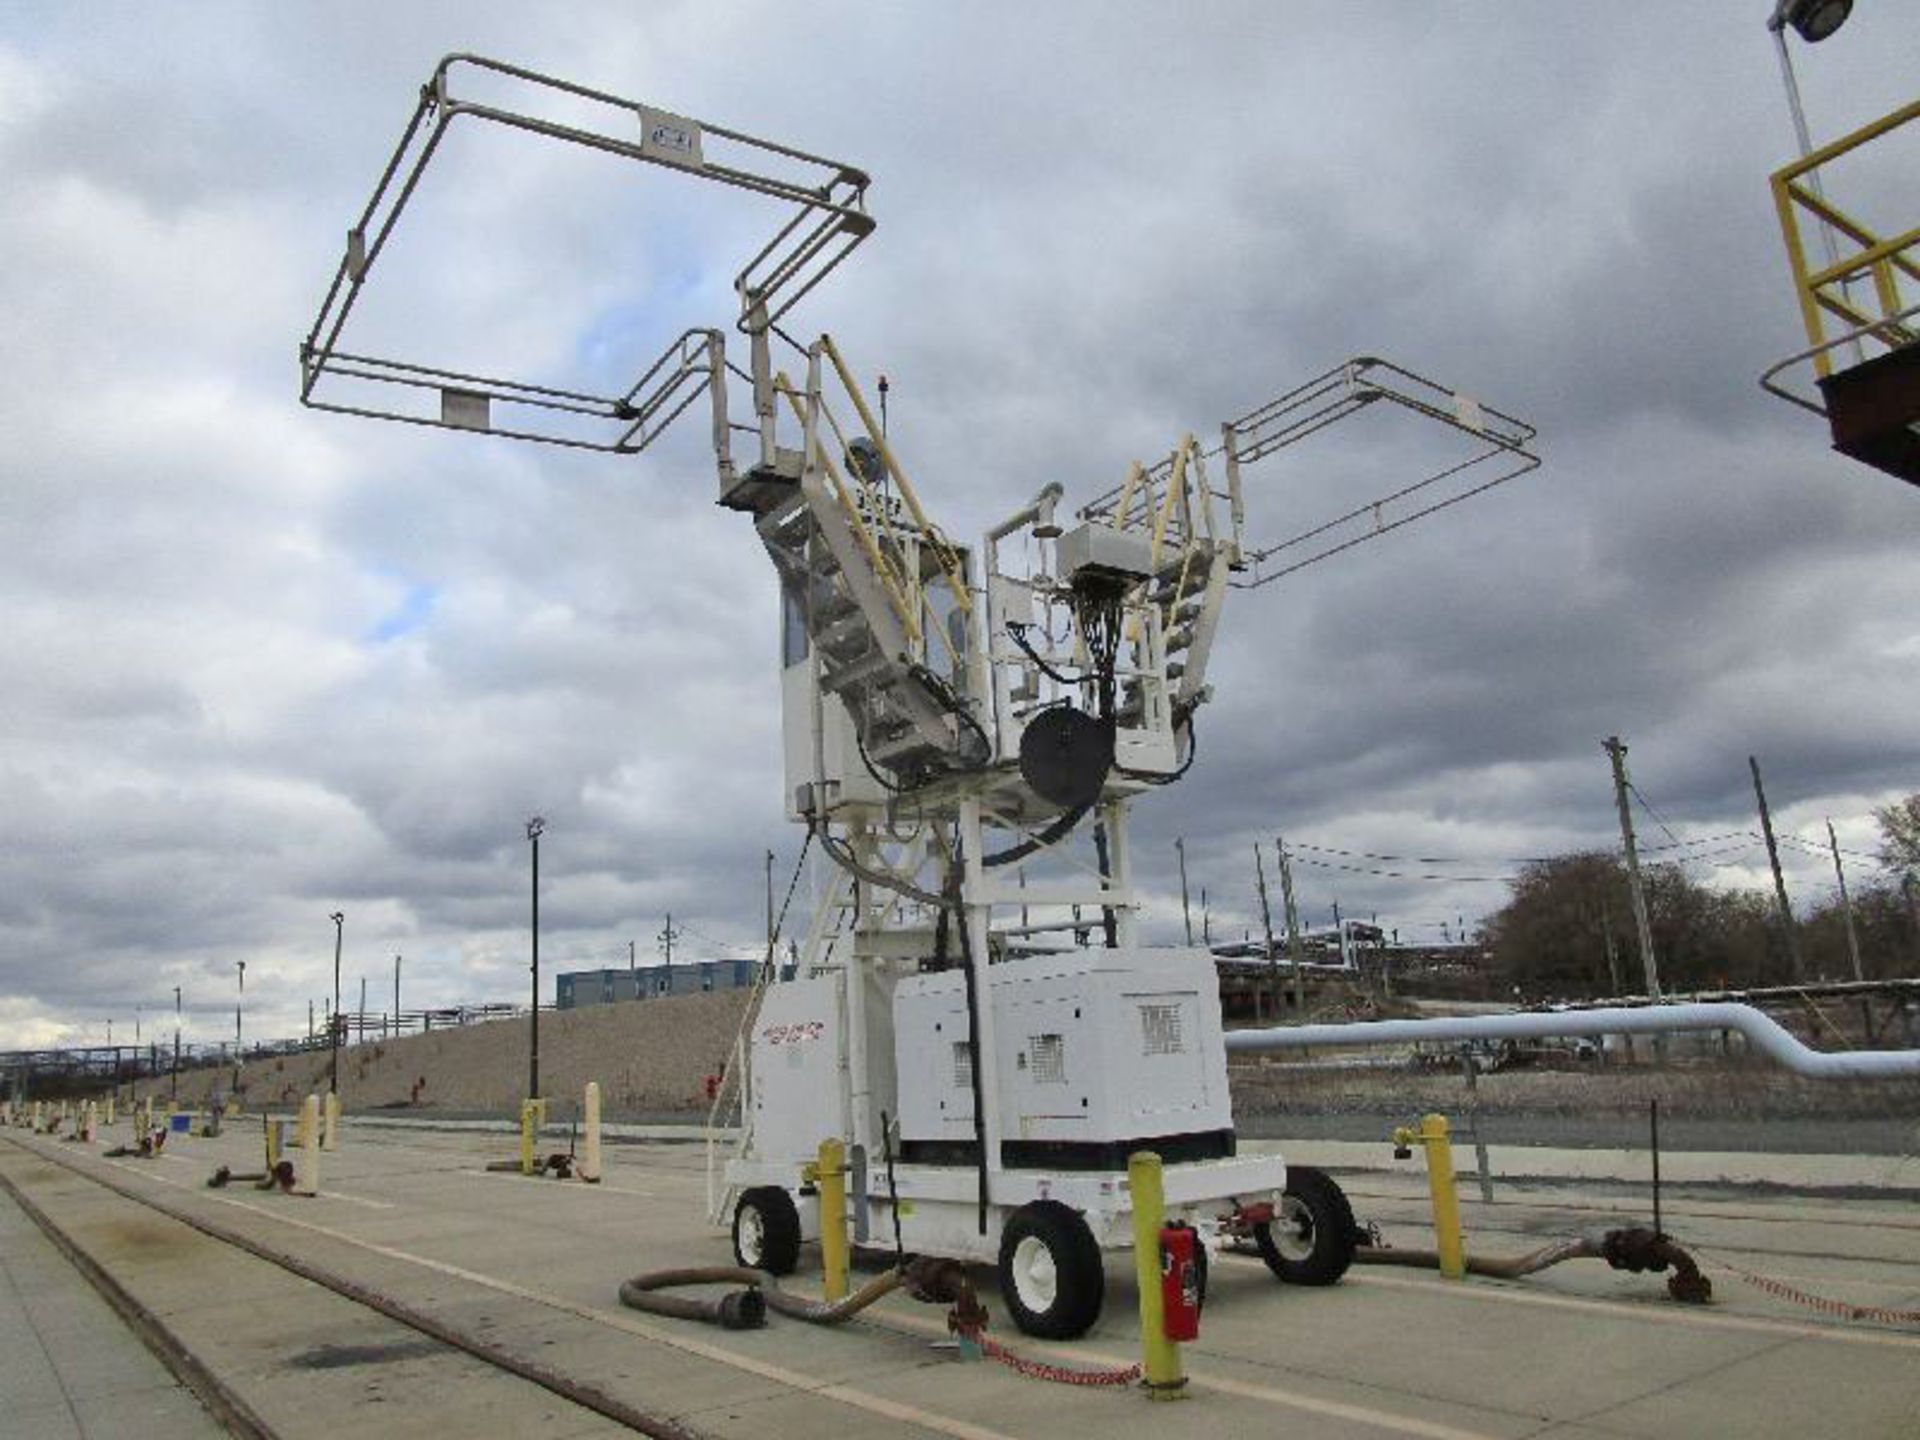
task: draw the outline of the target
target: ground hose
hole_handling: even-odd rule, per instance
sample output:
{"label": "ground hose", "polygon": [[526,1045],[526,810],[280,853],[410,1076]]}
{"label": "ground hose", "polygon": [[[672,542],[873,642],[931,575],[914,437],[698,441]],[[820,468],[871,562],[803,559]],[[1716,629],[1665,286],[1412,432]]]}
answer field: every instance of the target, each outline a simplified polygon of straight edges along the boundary
{"label": "ground hose", "polygon": [[[876,1277],[853,1294],[832,1303],[809,1300],[783,1292],[776,1277],[762,1270],[733,1266],[668,1269],[639,1275],[620,1284],[619,1299],[628,1307],[657,1314],[715,1324],[728,1329],[755,1328],[764,1324],[767,1309],[810,1323],[837,1325],[901,1286],[907,1277],[895,1270]],[[687,1286],[731,1284],[745,1287],[719,1296],[693,1297],[671,1295],[660,1292]]]}
{"label": "ground hose", "polygon": [[[1666,1282],[1673,1300],[1700,1305],[1711,1299],[1711,1285],[1687,1251],[1648,1228],[1610,1230],[1601,1235],[1565,1238],[1518,1257],[1466,1256],[1467,1273],[1498,1279],[1519,1279],[1568,1260],[1588,1258],[1605,1260],[1613,1269],[1637,1272],[1673,1271]],[[1439,1268],[1437,1252],[1381,1246],[1359,1246],[1354,1253],[1355,1263],[1391,1265],[1430,1270]]]}

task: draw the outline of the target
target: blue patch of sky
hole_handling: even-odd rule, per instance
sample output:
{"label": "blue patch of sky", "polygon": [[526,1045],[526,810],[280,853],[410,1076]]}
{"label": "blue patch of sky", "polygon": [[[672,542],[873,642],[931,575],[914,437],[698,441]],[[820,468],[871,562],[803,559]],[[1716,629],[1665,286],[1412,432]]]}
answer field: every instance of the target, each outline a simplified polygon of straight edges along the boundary
{"label": "blue patch of sky", "polygon": [[369,642],[379,644],[390,643],[422,627],[430,617],[439,592],[438,587],[426,583],[410,586],[398,606],[381,619],[368,634]]}
{"label": "blue patch of sky", "polygon": [[631,382],[667,343],[691,326],[724,325],[732,319],[731,292],[715,292],[708,274],[691,266],[661,278],[644,300],[623,300],[600,311],[584,329],[576,345],[576,361],[597,379]]}

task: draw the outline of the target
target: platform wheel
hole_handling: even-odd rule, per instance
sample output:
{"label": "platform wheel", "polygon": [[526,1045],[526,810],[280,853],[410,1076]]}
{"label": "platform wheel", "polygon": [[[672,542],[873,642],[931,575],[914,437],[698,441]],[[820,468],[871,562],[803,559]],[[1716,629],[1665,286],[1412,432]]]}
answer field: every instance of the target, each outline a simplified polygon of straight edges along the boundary
{"label": "platform wheel", "polygon": [[783,1188],[769,1186],[750,1189],[742,1195],[736,1207],[732,1228],[733,1250],[738,1264],[780,1276],[792,1273],[797,1265],[801,1239],[800,1219],[792,1198]]}
{"label": "platform wheel", "polygon": [[1285,1190],[1273,1221],[1256,1226],[1253,1235],[1263,1259],[1275,1276],[1284,1283],[1315,1286],[1334,1285],[1344,1274],[1354,1258],[1357,1229],[1349,1202],[1337,1184],[1317,1168],[1289,1166]]}
{"label": "platform wheel", "polygon": [[1025,1205],[1013,1214],[1003,1230],[998,1265],[1001,1295],[1017,1327],[1025,1334],[1048,1339],[1071,1339],[1083,1335],[1097,1320],[1104,1300],[1104,1272],[1099,1246],[1079,1212],[1059,1202],[1042,1200]]}

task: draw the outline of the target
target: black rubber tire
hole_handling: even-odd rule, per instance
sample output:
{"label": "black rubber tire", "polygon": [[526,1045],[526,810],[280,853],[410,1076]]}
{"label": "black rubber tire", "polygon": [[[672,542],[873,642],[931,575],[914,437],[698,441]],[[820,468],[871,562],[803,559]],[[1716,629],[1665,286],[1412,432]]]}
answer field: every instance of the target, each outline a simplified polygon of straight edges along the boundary
{"label": "black rubber tire", "polygon": [[[1281,1216],[1254,1229],[1254,1238],[1263,1259],[1275,1276],[1283,1283],[1312,1286],[1331,1286],[1343,1276],[1354,1258],[1357,1229],[1349,1202],[1337,1184],[1317,1168],[1289,1166],[1285,1193],[1298,1212],[1297,1222]],[[1272,1232],[1275,1225],[1295,1225],[1295,1236],[1309,1245],[1305,1255],[1284,1255]]]}
{"label": "black rubber tire", "polygon": [[1194,1253],[1199,1309],[1203,1314],[1206,1305],[1210,1275],[1210,1259],[1206,1246],[1196,1239],[1196,1245]]}
{"label": "black rubber tire", "polygon": [[[1034,1201],[1015,1212],[1004,1227],[999,1251],[998,1274],[1002,1298],[1017,1327],[1025,1334],[1046,1339],[1074,1339],[1086,1333],[1098,1319],[1104,1301],[1104,1270],[1099,1247],[1081,1214],[1058,1201]],[[1043,1306],[1032,1305],[1022,1296],[1016,1270],[1026,1241],[1043,1246],[1052,1268],[1052,1299]]]}
{"label": "black rubber tire", "polygon": [[[797,1267],[801,1238],[800,1220],[792,1198],[784,1189],[769,1186],[750,1189],[742,1195],[736,1206],[732,1229],[733,1250],[737,1263],[743,1267],[759,1269],[777,1276],[790,1275]],[[747,1225],[748,1233],[743,1244],[743,1221]],[[756,1219],[758,1236],[756,1245],[753,1232]]]}

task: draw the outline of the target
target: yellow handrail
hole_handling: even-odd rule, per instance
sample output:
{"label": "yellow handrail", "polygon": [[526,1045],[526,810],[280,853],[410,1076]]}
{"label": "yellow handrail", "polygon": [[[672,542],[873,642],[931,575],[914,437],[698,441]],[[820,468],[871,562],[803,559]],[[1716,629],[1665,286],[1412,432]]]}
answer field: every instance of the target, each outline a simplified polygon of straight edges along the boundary
{"label": "yellow handrail", "polygon": [[[881,550],[868,522],[851,498],[851,492],[830,455],[821,446],[819,457],[835,499],[840,505],[878,580],[892,601],[897,616],[913,641],[919,642],[921,634],[916,607],[906,593],[904,577]],[[775,376],[775,389],[787,399],[797,418],[804,425],[804,412],[799,395],[785,373]]]}
{"label": "yellow handrail", "polygon": [[[1820,167],[1920,117],[1920,101],[1914,101],[1776,171],[1770,181],[1807,337],[1816,348],[1826,344],[1824,316],[1831,313],[1858,330],[1876,324],[1876,317],[1832,289],[1860,276],[1870,275],[1879,311],[1876,337],[1890,347],[1914,342],[1913,332],[1893,319],[1905,308],[1897,271],[1920,280],[1920,265],[1906,252],[1920,250],[1920,227],[1885,240],[1800,181]],[[1821,269],[1810,269],[1799,226],[1801,210],[1861,248]],[[1819,375],[1832,374],[1830,354],[1822,349],[1812,357]]]}
{"label": "yellow handrail", "polygon": [[971,615],[972,602],[956,552],[924,511],[914,490],[888,445],[883,429],[874,418],[856,381],[830,336],[823,334],[818,343],[837,373],[869,436],[878,449],[886,467],[898,486],[902,498],[921,533],[940,563],[947,583],[962,611]]}

